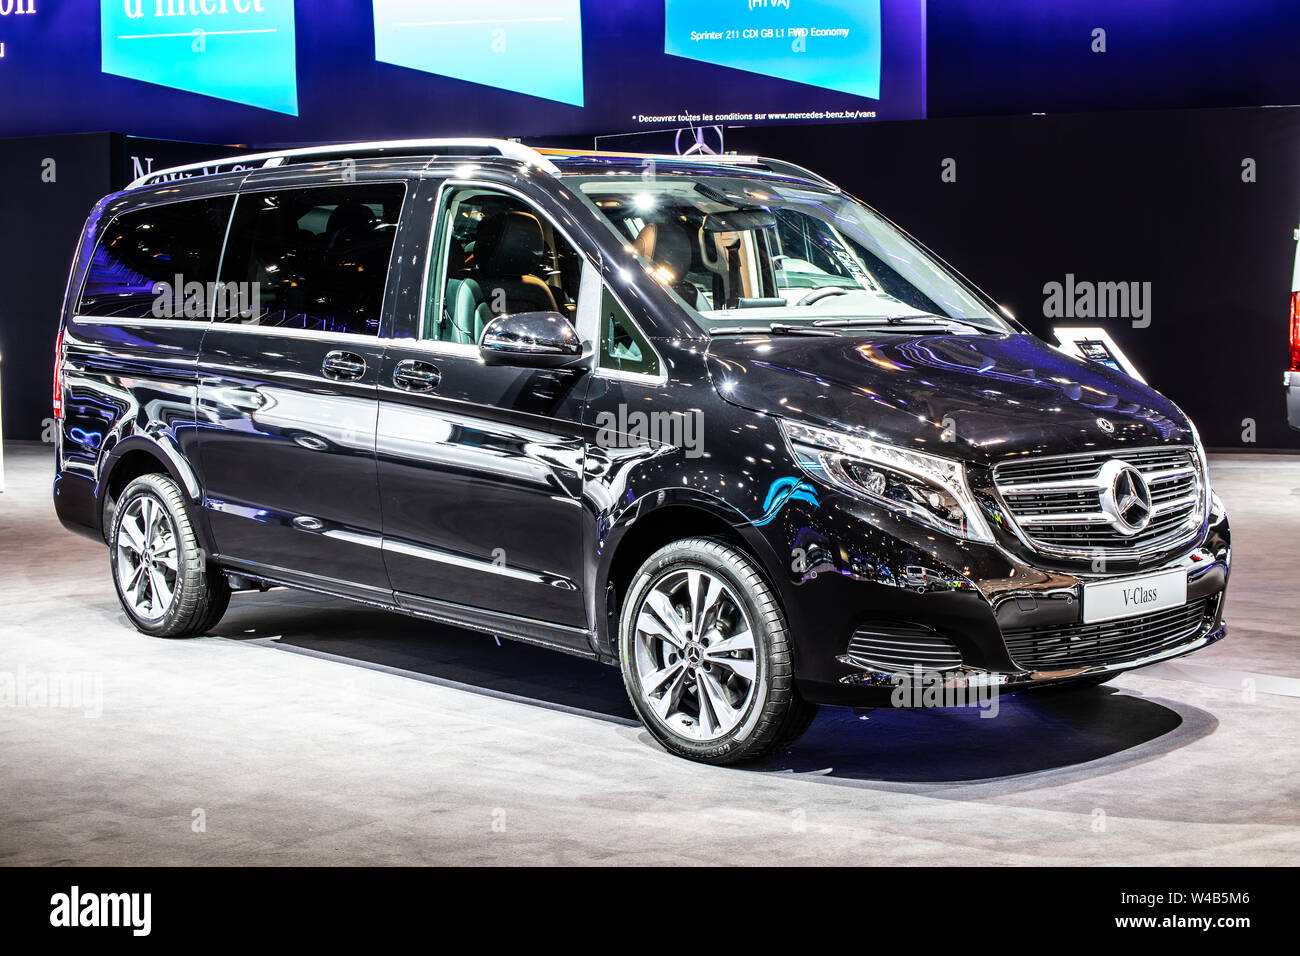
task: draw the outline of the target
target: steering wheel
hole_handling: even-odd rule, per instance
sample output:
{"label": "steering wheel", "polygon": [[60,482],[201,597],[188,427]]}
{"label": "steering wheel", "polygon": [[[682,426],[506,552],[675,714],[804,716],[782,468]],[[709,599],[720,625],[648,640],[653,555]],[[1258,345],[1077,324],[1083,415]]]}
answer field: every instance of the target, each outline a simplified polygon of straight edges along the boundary
{"label": "steering wheel", "polygon": [[825,298],[835,295],[847,294],[850,290],[840,287],[831,286],[820,289],[814,291],[800,299],[797,304],[800,306],[810,305]]}

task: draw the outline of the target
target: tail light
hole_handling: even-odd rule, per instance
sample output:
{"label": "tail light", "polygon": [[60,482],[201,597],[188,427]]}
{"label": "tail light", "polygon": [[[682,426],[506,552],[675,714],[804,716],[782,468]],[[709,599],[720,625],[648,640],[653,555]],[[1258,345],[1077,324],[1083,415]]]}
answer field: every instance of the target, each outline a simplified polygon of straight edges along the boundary
{"label": "tail light", "polygon": [[[64,414],[64,330],[59,329],[59,338],[55,338],[55,419],[61,419]],[[1295,316],[1292,312],[1291,321],[1291,347],[1292,355],[1295,355]]]}
{"label": "tail light", "polygon": [[1290,311],[1289,333],[1290,337],[1290,369],[1294,371],[1300,371],[1300,290],[1292,292]]}

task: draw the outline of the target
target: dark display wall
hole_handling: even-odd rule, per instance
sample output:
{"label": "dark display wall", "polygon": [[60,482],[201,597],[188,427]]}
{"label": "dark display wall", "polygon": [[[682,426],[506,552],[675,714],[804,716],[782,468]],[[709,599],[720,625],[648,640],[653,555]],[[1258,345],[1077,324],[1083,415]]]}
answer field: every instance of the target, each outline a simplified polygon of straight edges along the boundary
{"label": "dark display wall", "polygon": [[930,0],[928,7],[928,115],[934,117],[1147,109],[1230,107],[1300,103],[1300,71],[1296,67],[1300,43],[1300,5],[1293,0]]}
{"label": "dark display wall", "polygon": [[[1288,308],[1300,213],[1300,108],[1279,108],[968,119],[830,127],[728,131],[728,148],[777,156],[816,169],[899,223],[1014,313],[1027,327],[1049,339],[1053,324],[1104,327],[1153,386],[1175,400],[1195,419],[1207,444],[1227,448],[1300,447],[1300,435],[1286,425],[1281,378],[1287,363]],[[1049,284],[1071,281],[1080,295],[1085,283],[1128,283],[1144,313],[1102,317],[1050,318]]]}
{"label": "dark display wall", "polygon": [[68,273],[80,230],[93,203],[111,188],[111,171],[114,161],[114,136],[93,134],[0,140],[0,208],[3,212],[3,231],[0,235],[0,394],[4,439],[52,440],[52,375],[55,341]]}
{"label": "dark display wall", "polygon": [[78,236],[92,205],[105,194],[121,188],[142,172],[229,154],[229,148],[133,138],[118,134],[96,133],[0,140],[0,209],[4,213],[0,233],[0,401],[5,439],[52,440],[50,424],[54,346],[67,277]]}

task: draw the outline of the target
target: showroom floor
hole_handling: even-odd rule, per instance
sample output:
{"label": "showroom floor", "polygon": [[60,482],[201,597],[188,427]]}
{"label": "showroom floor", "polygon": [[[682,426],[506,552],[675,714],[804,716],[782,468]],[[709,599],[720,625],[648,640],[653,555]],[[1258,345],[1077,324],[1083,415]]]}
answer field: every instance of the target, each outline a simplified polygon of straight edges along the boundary
{"label": "showroom floor", "polygon": [[996,720],[972,711],[876,711],[864,717],[828,709],[791,752],[754,768],[720,769],[691,764],[662,753],[632,719],[614,668],[309,595],[283,591],[236,597],[216,636],[176,642],[146,638],[128,626],[113,594],[104,547],[61,530],[50,508],[51,448],[12,444],[5,448],[5,491],[0,497],[0,687],[8,686],[0,716],[0,864],[646,863],[1293,864],[1300,860],[1300,634],[1294,577],[1300,562],[1300,456],[1215,456],[1213,478],[1234,519],[1234,574],[1228,606],[1230,639],[1191,658],[1123,676],[1107,689],[1001,700]]}

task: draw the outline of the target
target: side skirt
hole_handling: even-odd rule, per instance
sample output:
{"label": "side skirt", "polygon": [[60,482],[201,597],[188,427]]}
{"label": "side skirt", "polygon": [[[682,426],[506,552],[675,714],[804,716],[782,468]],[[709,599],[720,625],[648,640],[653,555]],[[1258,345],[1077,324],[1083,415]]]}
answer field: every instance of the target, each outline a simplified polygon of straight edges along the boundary
{"label": "side skirt", "polygon": [[385,610],[438,622],[607,663],[613,663],[594,650],[592,636],[589,631],[532,619],[360,585],[322,576],[310,575],[260,563],[214,556],[214,562],[224,570],[272,586],[282,586],[337,597]]}

